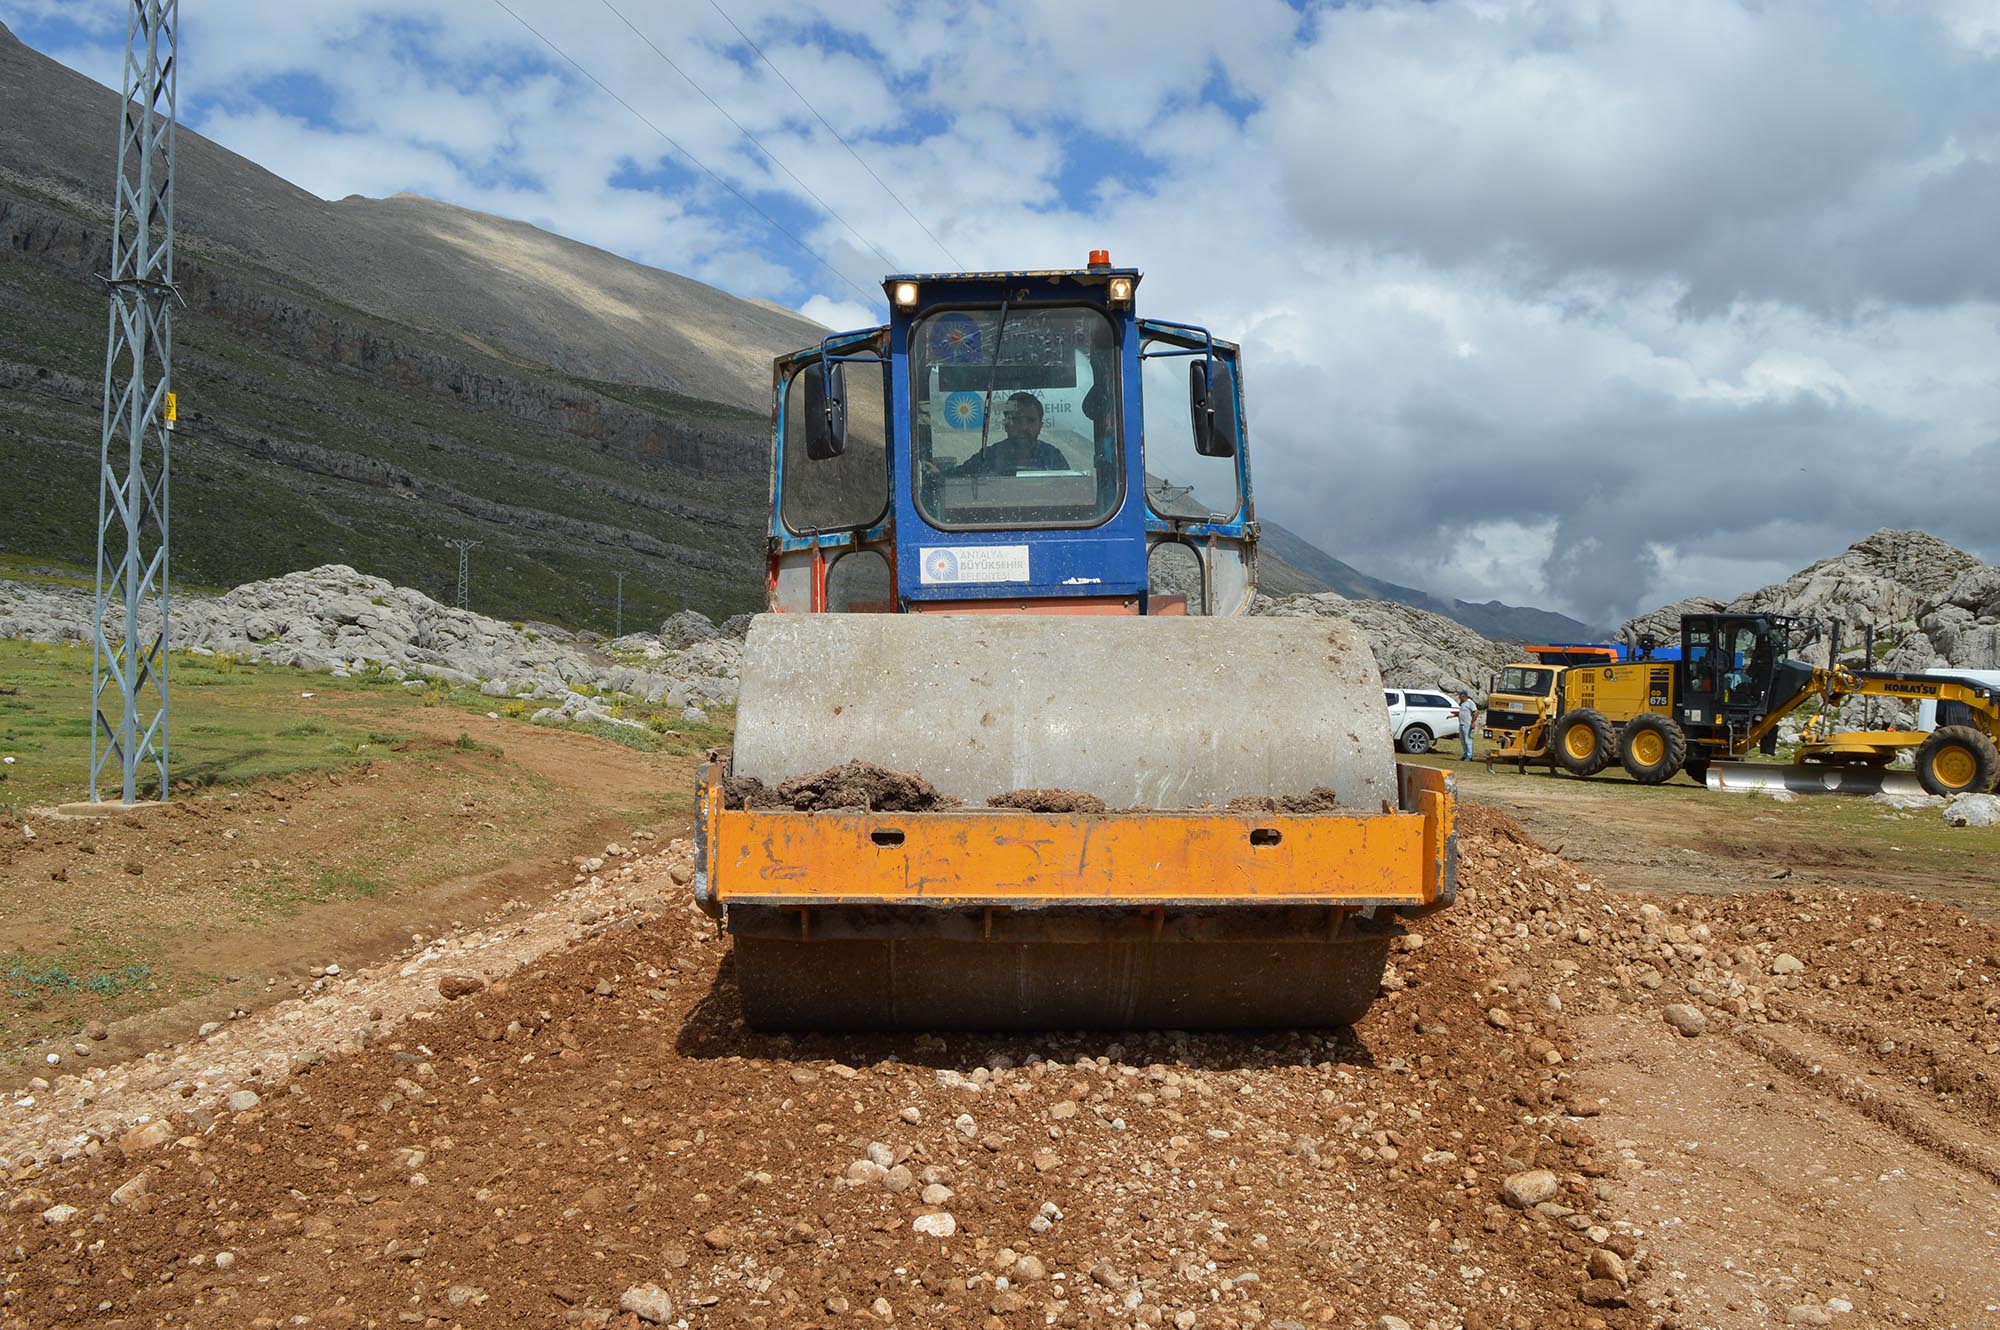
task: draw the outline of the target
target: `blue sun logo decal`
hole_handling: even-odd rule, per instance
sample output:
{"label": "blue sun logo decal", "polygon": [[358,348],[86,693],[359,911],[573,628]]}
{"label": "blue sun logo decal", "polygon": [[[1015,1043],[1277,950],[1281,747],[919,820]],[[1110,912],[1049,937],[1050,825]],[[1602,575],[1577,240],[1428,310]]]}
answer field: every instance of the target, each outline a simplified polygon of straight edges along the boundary
{"label": "blue sun logo decal", "polygon": [[980,427],[983,415],[983,402],[979,393],[966,391],[950,393],[943,403],[942,416],[947,427],[956,430],[975,430]]}
{"label": "blue sun logo decal", "polygon": [[938,362],[960,363],[979,360],[981,338],[978,324],[973,318],[960,312],[939,317],[930,324],[929,347],[932,358]]}
{"label": "blue sun logo decal", "polygon": [[927,568],[930,580],[937,582],[952,582],[957,579],[959,567],[955,553],[947,549],[938,549],[931,552],[928,557]]}

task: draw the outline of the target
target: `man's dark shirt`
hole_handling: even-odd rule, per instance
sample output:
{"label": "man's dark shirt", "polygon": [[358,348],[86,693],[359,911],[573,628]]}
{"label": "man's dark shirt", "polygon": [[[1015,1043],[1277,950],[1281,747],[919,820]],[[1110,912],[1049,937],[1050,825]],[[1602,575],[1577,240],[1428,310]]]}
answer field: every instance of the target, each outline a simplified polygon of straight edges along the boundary
{"label": "man's dark shirt", "polygon": [[1011,447],[1007,440],[990,445],[983,453],[977,453],[945,474],[957,476],[1014,475],[1021,471],[1070,471],[1074,469],[1060,451],[1046,441],[1037,440],[1027,459],[1017,466],[1007,460]]}

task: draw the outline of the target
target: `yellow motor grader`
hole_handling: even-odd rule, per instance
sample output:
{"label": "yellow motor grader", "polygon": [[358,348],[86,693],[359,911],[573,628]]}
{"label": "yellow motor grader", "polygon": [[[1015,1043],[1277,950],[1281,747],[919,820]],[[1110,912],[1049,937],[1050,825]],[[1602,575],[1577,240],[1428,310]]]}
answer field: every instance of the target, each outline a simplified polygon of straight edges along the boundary
{"label": "yellow motor grader", "polygon": [[[1553,683],[1549,701],[1521,724],[1486,726],[1493,747],[1487,762],[1546,762],[1573,775],[1592,776],[1616,762],[1637,782],[1660,785],[1682,771],[1713,789],[1781,788],[1863,794],[1900,789],[1948,795],[1993,789],[2000,776],[2000,692],[1977,678],[1869,670],[1840,663],[1837,624],[1827,667],[1787,658],[1796,633],[1803,645],[1807,624],[1787,616],[1720,613],[1683,616],[1680,660],[1652,659],[1566,667]],[[1832,718],[1839,704],[1855,696],[1938,702],[1941,722],[1935,730],[1832,730]],[[1795,764],[1746,761],[1754,751],[1775,756],[1779,721],[1816,701],[1819,706],[1801,732]],[[1899,753],[1915,749],[1912,774],[1889,770]]]}

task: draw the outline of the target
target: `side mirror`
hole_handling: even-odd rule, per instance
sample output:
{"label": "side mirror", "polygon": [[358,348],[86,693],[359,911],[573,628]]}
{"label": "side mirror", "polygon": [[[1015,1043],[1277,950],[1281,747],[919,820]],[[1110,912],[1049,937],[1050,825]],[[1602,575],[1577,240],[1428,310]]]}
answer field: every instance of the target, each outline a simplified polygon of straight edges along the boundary
{"label": "side mirror", "polygon": [[1489,697],[1493,694],[1499,691],[1497,681],[1498,675],[1489,676],[1489,684],[1488,693]]}
{"label": "side mirror", "polygon": [[804,425],[808,459],[815,461],[831,460],[845,452],[845,405],[844,368],[843,364],[823,362],[801,370],[804,381]]}
{"label": "side mirror", "polygon": [[1238,429],[1232,373],[1227,360],[1203,356],[1190,359],[1190,396],[1192,424],[1197,454],[1210,457],[1235,457]]}

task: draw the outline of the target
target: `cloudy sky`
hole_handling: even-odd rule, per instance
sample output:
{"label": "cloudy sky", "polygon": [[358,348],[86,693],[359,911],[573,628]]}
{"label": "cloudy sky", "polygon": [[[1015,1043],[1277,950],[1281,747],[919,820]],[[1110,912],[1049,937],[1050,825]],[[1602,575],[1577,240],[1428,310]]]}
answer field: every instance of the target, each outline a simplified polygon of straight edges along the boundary
{"label": "cloudy sky", "polygon": [[[885,270],[1072,266],[1095,247],[1146,270],[1142,309],[1244,341],[1260,509],[1367,572],[1449,595],[1550,606],[1599,623],[1696,591],[1727,596],[1776,578],[1883,526],[1918,526],[2000,562],[2000,7],[1991,0],[1606,0],[1288,5],[1275,0],[828,4],[783,0],[182,0],[180,95],[187,124],[326,198],[414,191],[517,218],[846,327],[878,321]],[[115,83],[125,7],[111,0],[0,0],[0,22],[62,62]]]}

